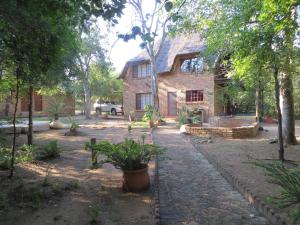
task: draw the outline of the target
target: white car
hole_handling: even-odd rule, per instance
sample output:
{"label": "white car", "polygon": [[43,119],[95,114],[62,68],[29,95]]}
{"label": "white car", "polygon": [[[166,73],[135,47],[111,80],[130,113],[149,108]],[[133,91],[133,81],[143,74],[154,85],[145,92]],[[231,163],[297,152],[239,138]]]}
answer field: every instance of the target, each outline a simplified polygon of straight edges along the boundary
{"label": "white car", "polygon": [[117,113],[122,113],[123,111],[122,112],[122,107],[121,105],[117,105],[113,102],[107,102],[100,104],[100,101],[96,101],[93,106],[95,111],[98,113],[103,112],[107,112],[112,114],[113,115],[117,115]]}

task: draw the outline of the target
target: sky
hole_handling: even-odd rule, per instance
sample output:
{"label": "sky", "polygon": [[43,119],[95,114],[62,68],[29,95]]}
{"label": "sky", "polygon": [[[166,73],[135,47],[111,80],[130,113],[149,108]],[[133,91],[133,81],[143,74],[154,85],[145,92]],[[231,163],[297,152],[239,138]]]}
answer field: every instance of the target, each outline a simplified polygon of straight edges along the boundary
{"label": "sky", "polygon": [[[108,49],[110,57],[110,61],[113,63],[117,73],[120,73],[123,68],[128,60],[134,57],[142,51],[142,50],[139,46],[141,42],[140,38],[126,42],[120,39],[117,42],[112,48],[112,46],[117,39],[117,31],[121,34],[125,34],[131,31],[132,24],[134,23],[136,17],[132,8],[127,5],[123,12],[123,16],[118,20],[120,22],[114,27],[110,27],[110,30],[108,32],[108,39],[109,45]],[[154,1],[144,0],[144,5],[142,6],[146,9],[151,9],[153,2]],[[102,23],[100,23],[100,29],[107,29],[107,27]]]}

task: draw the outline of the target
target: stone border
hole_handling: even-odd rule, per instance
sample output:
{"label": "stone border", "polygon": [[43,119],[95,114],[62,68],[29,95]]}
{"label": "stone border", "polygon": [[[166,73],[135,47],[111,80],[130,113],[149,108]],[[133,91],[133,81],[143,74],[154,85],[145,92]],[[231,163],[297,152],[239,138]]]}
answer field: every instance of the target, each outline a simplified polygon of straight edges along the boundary
{"label": "stone border", "polygon": [[[156,225],[160,225],[160,210],[159,203],[160,205],[159,196],[159,178],[158,161],[159,160],[158,157],[160,157],[156,155],[155,160],[155,167],[154,180],[153,184],[154,194],[154,212],[155,220],[154,218],[155,224]],[[156,128],[151,128],[151,132],[150,132],[152,141],[154,144],[154,140],[153,133]]]}
{"label": "stone border", "polygon": [[[258,212],[259,212],[266,217],[271,224],[276,225],[288,225],[287,218],[276,213],[273,208],[262,199],[260,198],[254,193],[244,184],[238,180],[238,178],[234,176],[223,168],[221,164],[213,157],[210,156],[204,152],[201,151],[201,155],[202,153],[207,159],[221,174],[227,181],[228,183],[241,193],[244,198],[252,205],[256,208]],[[184,135],[185,139],[186,137],[190,143],[197,149],[198,149],[188,136]]]}
{"label": "stone border", "polygon": [[256,136],[258,131],[259,123],[256,122],[248,126],[232,127],[218,127],[202,126],[198,126],[187,124],[185,126],[186,132],[193,135],[204,136],[216,135],[219,136],[227,138],[235,139],[244,138],[254,137]]}

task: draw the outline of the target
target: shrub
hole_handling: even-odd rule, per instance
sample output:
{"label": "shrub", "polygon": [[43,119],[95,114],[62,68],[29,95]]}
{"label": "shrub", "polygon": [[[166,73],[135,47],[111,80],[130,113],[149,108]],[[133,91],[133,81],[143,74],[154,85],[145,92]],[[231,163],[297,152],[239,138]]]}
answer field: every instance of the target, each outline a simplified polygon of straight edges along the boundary
{"label": "shrub", "polygon": [[5,170],[6,170],[10,169],[11,153],[11,149],[2,147],[0,147],[0,169]]}
{"label": "shrub", "polygon": [[188,123],[187,122],[187,111],[185,107],[183,108],[178,110],[177,119],[179,128],[181,125]]}
{"label": "shrub", "polygon": [[37,147],[33,145],[28,145],[24,144],[17,153],[16,160],[16,162],[30,162],[34,161],[34,157],[36,150],[37,152]]}
{"label": "shrub", "polygon": [[[289,169],[284,166],[282,162],[272,163],[266,163],[257,159],[254,164],[265,169],[266,175],[271,178],[271,182],[276,184],[280,186],[280,195],[277,197],[270,197],[270,202],[274,204],[277,208],[286,208],[291,206],[300,204],[300,168]],[[296,208],[295,210],[289,210],[293,225],[296,224],[300,219],[300,208]]]}
{"label": "shrub", "polygon": [[153,121],[154,117],[153,119],[154,115],[154,107],[150,105],[146,105],[144,109],[145,111],[145,113],[142,120],[145,122],[149,121]]}
{"label": "shrub", "polygon": [[86,144],[86,147],[98,152],[100,154],[104,154],[107,158],[101,162],[103,163],[109,163],[113,164],[116,168],[124,170],[136,170],[144,168],[146,166],[153,156],[163,153],[164,149],[156,145],[152,144],[145,144],[144,141],[145,138],[143,136],[142,141],[135,141],[131,139],[125,139],[125,141],[117,144],[113,144],[107,141],[101,141],[93,146],[89,143]]}
{"label": "shrub", "polygon": [[43,160],[48,159],[55,158],[60,156],[61,150],[58,146],[57,141],[50,141],[48,144],[42,147],[38,148],[36,152],[35,153],[35,158],[39,160]]}
{"label": "shrub", "polygon": [[3,210],[7,208],[9,204],[9,199],[7,193],[1,192],[0,193],[0,210]]}

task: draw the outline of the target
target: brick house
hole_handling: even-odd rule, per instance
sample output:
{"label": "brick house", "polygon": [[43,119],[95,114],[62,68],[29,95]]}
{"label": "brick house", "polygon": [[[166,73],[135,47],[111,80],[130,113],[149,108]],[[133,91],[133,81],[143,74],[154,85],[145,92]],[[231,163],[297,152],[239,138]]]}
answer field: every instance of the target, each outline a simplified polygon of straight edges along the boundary
{"label": "brick house", "polygon": [[[75,100],[73,96],[68,94],[62,95],[63,94],[59,95],[50,96],[40,95],[36,92],[34,92],[33,95],[33,115],[36,116],[47,116],[47,110],[48,106],[58,99],[60,99],[64,102],[65,106],[61,113],[63,115],[75,115]],[[14,107],[14,100],[13,94],[9,95],[4,102],[0,102],[0,116],[4,117],[13,115]],[[20,98],[18,103],[17,110],[17,116],[23,117],[28,116],[28,103],[27,99],[23,98]]]}
{"label": "brick house", "polygon": [[[203,54],[205,47],[199,34],[188,34],[190,35],[179,36],[172,39],[168,38],[163,45],[157,58],[159,107],[162,117],[176,117],[179,109],[186,107],[190,109],[196,108],[202,112],[203,121],[207,121],[209,117],[223,113],[224,108],[218,99],[218,91],[223,86],[225,78],[222,74],[214,72],[221,70],[209,69],[207,64],[204,59]],[[146,51],[143,52],[127,62],[120,75],[119,78],[123,79],[123,107],[125,118],[133,111],[137,118],[141,118],[144,113],[144,106],[151,103],[151,82],[150,84],[151,65]]]}

